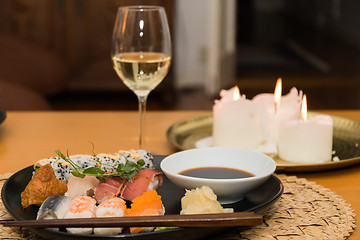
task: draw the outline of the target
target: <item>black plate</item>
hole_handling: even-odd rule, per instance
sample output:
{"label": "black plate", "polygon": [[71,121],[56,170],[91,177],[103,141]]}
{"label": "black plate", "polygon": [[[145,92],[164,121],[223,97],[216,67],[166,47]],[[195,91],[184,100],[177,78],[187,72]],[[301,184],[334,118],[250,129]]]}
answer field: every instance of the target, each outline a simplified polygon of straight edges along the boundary
{"label": "black plate", "polygon": [[[210,234],[214,234],[223,231],[225,228],[177,228],[160,231],[134,234],[123,234],[111,236],[89,235],[77,235],[64,232],[55,231],[48,229],[31,229],[39,235],[48,239],[103,239],[166,239],[176,239],[185,238],[187,240],[200,238]],[[22,209],[20,195],[30,180],[34,168],[30,166],[19,171],[10,177],[5,183],[1,193],[2,199],[6,209],[16,220],[35,219],[38,207],[32,205],[26,209]],[[246,195],[244,199],[238,202],[232,204],[224,205],[224,207],[233,208],[236,212],[243,211],[251,211],[260,212],[266,209],[278,199],[283,192],[283,186],[280,180],[273,175],[265,183],[255,190]],[[162,197],[163,203],[167,214],[179,214],[180,210],[180,200],[184,195],[185,191],[172,184],[165,176],[162,188],[158,188],[158,192]],[[159,165],[161,161],[165,156],[156,155],[154,158],[156,169],[159,170]]]}
{"label": "black plate", "polygon": [[0,110],[0,123],[2,123],[6,118],[6,113],[2,110]]}

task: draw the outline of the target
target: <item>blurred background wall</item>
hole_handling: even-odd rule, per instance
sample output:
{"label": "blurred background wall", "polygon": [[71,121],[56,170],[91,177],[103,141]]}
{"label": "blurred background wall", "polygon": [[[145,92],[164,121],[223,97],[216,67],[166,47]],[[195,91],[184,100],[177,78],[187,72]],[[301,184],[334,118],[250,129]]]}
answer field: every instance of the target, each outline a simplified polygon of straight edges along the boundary
{"label": "blurred background wall", "polygon": [[171,70],[163,82],[149,96],[149,109],[163,110],[176,109],[210,109],[220,90],[238,85],[241,92],[250,97],[262,92],[272,92],[277,78],[282,76],[285,94],[293,85],[306,92],[309,98],[309,107],[313,109],[342,109],[360,108],[360,30],[358,26],[359,20],[360,3],[356,0],[206,0],[152,0],[148,1],[132,0],[1,0],[0,7],[0,108],[7,110],[119,110],[135,110],[137,107],[136,96],[124,86],[113,70],[110,55],[111,34],[117,7],[127,5],[161,5],[165,7],[169,20],[174,49]]}

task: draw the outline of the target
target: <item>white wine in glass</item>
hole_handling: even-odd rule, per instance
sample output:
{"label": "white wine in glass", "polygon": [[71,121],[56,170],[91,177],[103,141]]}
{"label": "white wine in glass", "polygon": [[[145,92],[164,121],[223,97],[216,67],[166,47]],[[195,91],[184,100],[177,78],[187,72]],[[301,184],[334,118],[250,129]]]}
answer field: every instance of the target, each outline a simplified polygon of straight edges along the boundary
{"label": "white wine in glass", "polygon": [[139,148],[144,148],[144,119],[148,94],[165,78],[169,70],[171,59],[171,39],[167,20],[164,8],[156,6],[133,6],[129,7],[119,7],[117,14],[113,34],[111,55],[114,68],[120,78],[128,88],[129,88],[137,95],[139,103]]}

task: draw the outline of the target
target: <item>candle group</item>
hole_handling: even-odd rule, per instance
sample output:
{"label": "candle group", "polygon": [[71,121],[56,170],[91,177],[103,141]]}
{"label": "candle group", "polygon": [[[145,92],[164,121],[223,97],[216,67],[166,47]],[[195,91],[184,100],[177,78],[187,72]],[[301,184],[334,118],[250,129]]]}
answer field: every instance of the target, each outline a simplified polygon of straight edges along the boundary
{"label": "candle group", "polygon": [[281,90],[277,87],[282,84],[278,82],[275,94],[267,94],[263,93],[256,96],[251,100],[240,94],[237,87],[227,90],[222,90],[220,93],[221,99],[215,101],[213,108],[213,146],[223,146],[236,147],[257,150],[273,156],[277,155],[282,159],[294,162],[314,163],[323,162],[331,160],[332,153],[333,125],[332,118],[327,115],[320,115],[308,120],[301,117],[301,107],[307,111],[305,95],[305,103],[301,101],[303,94],[293,87],[287,95],[281,97]]}

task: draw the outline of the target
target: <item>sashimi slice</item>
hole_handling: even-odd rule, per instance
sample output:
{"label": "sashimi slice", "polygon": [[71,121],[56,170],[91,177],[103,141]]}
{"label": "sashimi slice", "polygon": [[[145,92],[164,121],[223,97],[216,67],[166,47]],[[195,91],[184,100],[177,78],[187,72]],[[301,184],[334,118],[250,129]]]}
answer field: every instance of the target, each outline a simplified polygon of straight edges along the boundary
{"label": "sashimi slice", "polygon": [[122,192],[121,195],[122,198],[130,201],[139,196],[148,191],[155,190],[160,186],[162,185],[163,177],[163,173],[150,168],[148,169],[143,169],[138,172],[126,186]]}
{"label": "sashimi slice", "polygon": [[[110,198],[102,202],[96,209],[96,217],[121,217],[125,215],[126,209],[126,204],[124,200],[120,198],[116,197],[110,197]],[[123,228],[117,228],[113,227],[115,228],[94,228],[94,234],[97,235],[106,235],[104,234],[112,235],[121,233]]]}
{"label": "sashimi slice", "polygon": [[93,176],[86,176],[83,178],[78,177],[74,176],[71,176],[68,180],[68,191],[64,194],[72,199],[73,199],[78,196],[85,195],[92,196],[94,193],[95,189],[98,185],[100,181],[95,177]]}
{"label": "sashimi slice", "polygon": [[[137,197],[133,199],[130,209],[127,209],[126,214],[128,216],[147,216],[164,215],[165,211],[164,207],[162,203],[161,196],[157,194],[156,190],[152,190],[150,191],[144,192],[142,195]],[[134,227],[130,228],[130,233],[136,233],[148,231],[152,231],[155,227]]]}

